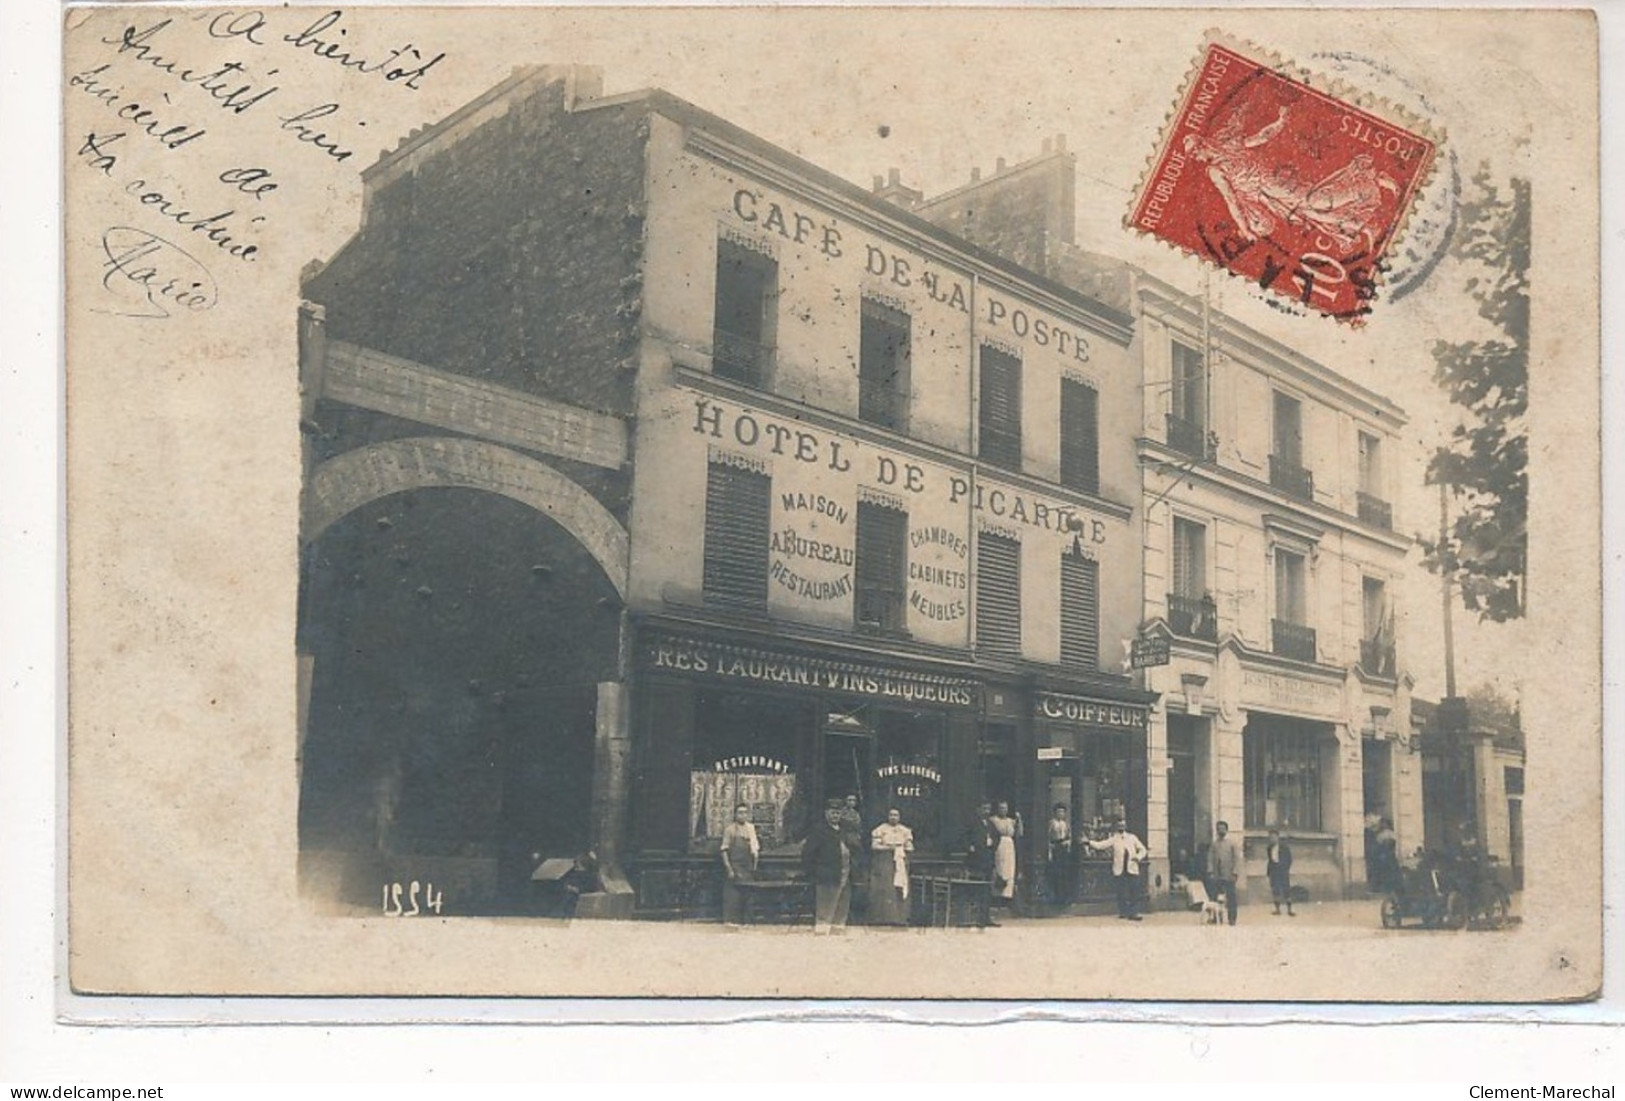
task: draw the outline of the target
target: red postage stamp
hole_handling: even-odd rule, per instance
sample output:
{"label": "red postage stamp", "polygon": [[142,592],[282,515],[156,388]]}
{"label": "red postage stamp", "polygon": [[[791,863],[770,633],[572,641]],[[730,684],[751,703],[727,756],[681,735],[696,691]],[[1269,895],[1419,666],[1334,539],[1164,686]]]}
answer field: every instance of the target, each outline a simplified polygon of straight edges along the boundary
{"label": "red postage stamp", "polygon": [[1433,164],[1439,143],[1418,123],[1402,124],[1326,91],[1221,41],[1208,42],[1136,195],[1126,223],[1272,291],[1339,319],[1357,322],[1370,312],[1378,293],[1385,258]]}

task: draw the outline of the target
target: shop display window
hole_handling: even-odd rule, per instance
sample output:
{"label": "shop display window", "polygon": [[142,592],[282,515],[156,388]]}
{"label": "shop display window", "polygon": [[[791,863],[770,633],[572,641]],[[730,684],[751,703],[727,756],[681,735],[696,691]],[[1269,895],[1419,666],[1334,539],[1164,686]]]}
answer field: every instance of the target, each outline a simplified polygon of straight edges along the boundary
{"label": "shop display window", "polygon": [[737,804],[747,804],[764,854],[795,842],[805,835],[811,795],[806,789],[803,754],[814,718],[808,705],[749,694],[702,694],[696,702],[694,755],[690,774],[689,833],[691,852],[716,848]]}
{"label": "shop display window", "polygon": [[913,831],[917,848],[934,851],[943,847],[943,782],[942,759],[944,723],[941,713],[882,710],[873,714],[875,733],[874,773],[875,817],[882,820],[888,809],[895,806],[901,813],[903,823]]}
{"label": "shop display window", "polygon": [[1329,740],[1315,725],[1286,722],[1267,723],[1254,718],[1244,732],[1244,758],[1246,826],[1250,829],[1278,828],[1318,831],[1322,830],[1322,757]]}

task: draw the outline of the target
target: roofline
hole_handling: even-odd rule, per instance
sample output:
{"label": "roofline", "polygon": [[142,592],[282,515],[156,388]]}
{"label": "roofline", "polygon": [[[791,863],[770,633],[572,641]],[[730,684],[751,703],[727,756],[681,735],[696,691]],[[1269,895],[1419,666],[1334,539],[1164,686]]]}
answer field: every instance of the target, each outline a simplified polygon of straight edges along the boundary
{"label": "roofline", "polygon": [[[1397,427],[1409,423],[1406,411],[1390,399],[1222,312],[1215,310],[1211,312],[1211,321],[1224,335],[1288,371],[1311,382],[1339,391],[1393,420]],[[1165,306],[1181,312],[1189,320],[1200,321],[1201,309],[1196,297],[1173,286],[1135,266],[1135,278],[1138,294],[1158,301]]]}

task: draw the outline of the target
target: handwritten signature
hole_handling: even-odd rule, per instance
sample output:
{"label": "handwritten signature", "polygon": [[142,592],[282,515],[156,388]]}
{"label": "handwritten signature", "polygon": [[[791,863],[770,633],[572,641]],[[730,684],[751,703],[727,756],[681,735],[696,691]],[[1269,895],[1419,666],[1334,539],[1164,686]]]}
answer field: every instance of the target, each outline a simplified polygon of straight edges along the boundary
{"label": "handwritten signature", "polygon": [[190,313],[211,310],[219,301],[218,287],[214,276],[195,258],[175,244],[147,231],[127,226],[115,226],[106,230],[101,236],[101,248],[105,258],[101,286],[121,300],[123,308],[105,311],[118,316],[165,319],[173,316],[171,306]]}

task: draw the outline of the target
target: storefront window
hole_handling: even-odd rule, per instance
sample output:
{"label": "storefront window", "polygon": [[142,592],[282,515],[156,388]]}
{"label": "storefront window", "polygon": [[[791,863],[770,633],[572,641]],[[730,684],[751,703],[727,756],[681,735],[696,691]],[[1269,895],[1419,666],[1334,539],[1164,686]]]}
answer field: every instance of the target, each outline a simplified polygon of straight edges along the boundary
{"label": "storefront window", "polygon": [[1314,831],[1322,830],[1321,756],[1328,737],[1316,724],[1254,716],[1244,732],[1246,827],[1260,829],[1273,827]]}
{"label": "storefront window", "polygon": [[705,850],[717,845],[736,805],[747,804],[764,852],[793,842],[805,834],[809,794],[803,790],[802,752],[814,720],[810,707],[768,697],[746,694],[703,694],[697,700],[694,756],[690,774],[690,850]]}
{"label": "storefront window", "polygon": [[877,711],[874,716],[876,731],[875,762],[875,813],[882,817],[892,806],[900,810],[903,822],[913,830],[917,847],[929,850],[940,849],[943,836],[943,778],[942,767],[943,717],[936,712]]}

